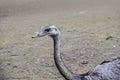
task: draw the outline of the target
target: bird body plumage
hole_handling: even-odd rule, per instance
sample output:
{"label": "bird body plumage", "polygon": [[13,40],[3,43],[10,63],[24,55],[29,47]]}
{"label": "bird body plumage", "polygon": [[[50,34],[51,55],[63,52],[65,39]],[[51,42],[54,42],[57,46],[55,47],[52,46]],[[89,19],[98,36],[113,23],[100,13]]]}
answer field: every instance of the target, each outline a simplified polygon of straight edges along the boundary
{"label": "bird body plumage", "polygon": [[103,62],[99,65],[98,65],[92,70],[87,73],[88,74],[83,76],[85,76],[86,79],[87,77],[87,80],[120,80],[120,57],[119,57],[112,59],[108,61]]}
{"label": "bird body plumage", "polygon": [[84,74],[77,74],[72,72],[65,66],[63,61],[61,57],[60,50],[60,42],[61,34],[59,28],[55,27],[57,26],[52,25],[50,26],[44,26],[41,28],[41,32],[39,32],[34,36],[32,38],[40,37],[48,35],[52,37],[54,42],[54,58],[56,66],[57,67],[59,71],[63,76],[66,80],[120,80],[120,57],[118,57],[111,59],[107,61],[104,61],[100,64],[95,67],[95,68]]}

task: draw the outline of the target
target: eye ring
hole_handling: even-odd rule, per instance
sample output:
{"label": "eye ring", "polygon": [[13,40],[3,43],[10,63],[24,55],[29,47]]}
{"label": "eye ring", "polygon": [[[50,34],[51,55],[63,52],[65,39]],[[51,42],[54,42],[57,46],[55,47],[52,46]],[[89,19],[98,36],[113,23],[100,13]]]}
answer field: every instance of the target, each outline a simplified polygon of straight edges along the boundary
{"label": "eye ring", "polygon": [[46,32],[49,32],[51,30],[49,29],[45,29]]}

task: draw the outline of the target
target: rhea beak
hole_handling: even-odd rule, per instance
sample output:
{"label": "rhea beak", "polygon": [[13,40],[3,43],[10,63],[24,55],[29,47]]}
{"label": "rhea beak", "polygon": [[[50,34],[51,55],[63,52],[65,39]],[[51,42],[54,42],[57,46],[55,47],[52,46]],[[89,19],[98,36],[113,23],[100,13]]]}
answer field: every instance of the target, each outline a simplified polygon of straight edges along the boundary
{"label": "rhea beak", "polygon": [[35,32],[36,34],[31,37],[34,38],[45,36],[45,35],[47,35],[42,32],[38,33],[40,32]]}

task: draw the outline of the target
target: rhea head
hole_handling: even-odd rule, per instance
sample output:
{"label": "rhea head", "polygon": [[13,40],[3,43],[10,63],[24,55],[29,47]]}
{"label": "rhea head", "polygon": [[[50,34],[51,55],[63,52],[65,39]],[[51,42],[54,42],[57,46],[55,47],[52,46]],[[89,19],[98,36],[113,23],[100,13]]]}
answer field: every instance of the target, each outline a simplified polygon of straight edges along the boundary
{"label": "rhea head", "polygon": [[40,32],[35,32],[37,33],[33,36],[31,37],[34,38],[41,37],[49,35],[48,36],[54,37],[60,35],[60,31],[56,26],[52,25],[49,26],[42,26]]}

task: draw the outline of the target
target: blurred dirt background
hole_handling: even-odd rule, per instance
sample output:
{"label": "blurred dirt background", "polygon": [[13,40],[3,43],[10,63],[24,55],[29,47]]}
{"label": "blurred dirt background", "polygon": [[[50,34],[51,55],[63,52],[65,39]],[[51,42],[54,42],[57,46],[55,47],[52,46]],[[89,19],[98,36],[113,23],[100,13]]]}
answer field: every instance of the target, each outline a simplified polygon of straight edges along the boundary
{"label": "blurred dirt background", "polygon": [[48,37],[33,39],[30,37],[35,34],[33,33],[40,30],[40,26],[53,24],[57,26],[61,29],[62,33],[62,48],[61,46],[62,57],[64,61],[68,68],[72,70],[72,71],[80,74],[88,71],[101,62],[110,58],[120,56],[120,1],[118,0],[0,0],[0,80],[64,80],[64,79],[59,73],[54,63],[53,56],[53,48],[52,44],[53,44],[52,40]]}

